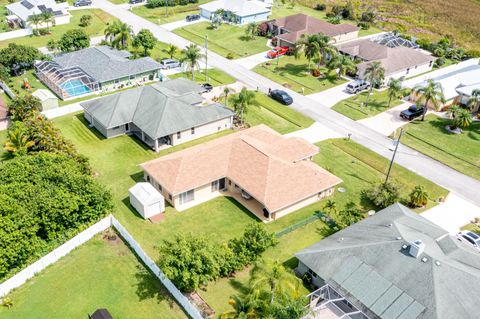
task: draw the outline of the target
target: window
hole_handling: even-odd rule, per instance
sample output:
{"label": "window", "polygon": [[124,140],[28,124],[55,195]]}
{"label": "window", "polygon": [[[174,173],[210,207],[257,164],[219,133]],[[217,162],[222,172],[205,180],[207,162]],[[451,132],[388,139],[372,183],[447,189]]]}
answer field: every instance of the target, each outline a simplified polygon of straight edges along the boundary
{"label": "window", "polygon": [[115,82],[113,83],[117,84],[121,81],[118,79],[117,79],[113,81]]}
{"label": "window", "polygon": [[131,80],[135,79],[135,75],[130,75],[129,78]]}
{"label": "window", "polygon": [[180,139],[181,137],[181,132],[177,132],[177,139]]}
{"label": "window", "polygon": [[214,192],[219,190],[219,182],[217,179],[215,182],[214,180],[211,184],[211,191]]}
{"label": "window", "polygon": [[179,196],[181,205],[189,202],[194,200],[194,190],[190,190],[180,194]]}
{"label": "window", "polygon": [[318,277],[317,276],[317,274],[310,269],[308,269],[307,273],[313,277],[314,278]]}
{"label": "window", "polygon": [[433,61],[430,61],[429,63],[429,67],[432,67],[433,63]]}
{"label": "window", "polygon": [[410,68],[407,68],[406,73],[407,74],[409,74]]}
{"label": "window", "polygon": [[168,194],[169,200],[172,201],[172,195],[170,194]]}
{"label": "window", "polygon": [[147,182],[150,182],[150,178],[148,174],[146,178]]}
{"label": "window", "polygon": [[129,131],[129,124],[127,124],[129,123],[125,124],[125,131]]}
{"label": "window", "polygon": [[193,126],[191,129],[191,134],[194,135],[195,133],[195,129]]}
{"label": "window", "polygon": [[159,184],[157,184],[158,188],[159,191],[162,192],[162,186]]}

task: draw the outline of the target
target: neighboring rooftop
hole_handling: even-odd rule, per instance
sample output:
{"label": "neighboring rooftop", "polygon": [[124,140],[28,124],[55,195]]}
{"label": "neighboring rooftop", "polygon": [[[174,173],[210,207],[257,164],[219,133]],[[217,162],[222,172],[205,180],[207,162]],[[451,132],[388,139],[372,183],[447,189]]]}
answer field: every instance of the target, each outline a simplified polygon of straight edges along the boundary
{"label": "neighboring rooftop", "polygon": [[421,51],[404,46],[390,47],[368,40],[363,39],[344,43],[338,45],[339,51],[353,57],[362,59],[364,62],[357,65],[358,72],[362,74],[368,66],[369,63],[373,61],[379,61],[385,69],[387,75],[404,70],[408,68],[428,63],[436,59],[432,56]]}
{"label": "neighboring rooftop", "polygon": [[199,104],[204,100],[199,93],[205,90],[199,85],[184,78],[180,78],[168,81],[161,82],[124,91],[97,99],[81,103],[86,112],[94,117],[96,122],[108,129],[129,123],[133,123],[151,138],[156,139],[184,130],[234,115],[233,111],[220,104],[216,103],[205,106]]}
{"label": "neighboring rooftop", "polygon": [[68,7],[68,3],[66,6],[58,3],[54,0],[23,0],[8,5],[5,7],[19,17],[22,21],[27,21],[30,16],[40,14],[44,12],[52,12],[56,16],[64,15],[68,14],[65,7]]}
{"label": "neighboring rooftop", "polygon": [[[477,311],[478,295],[477,291],[480,286],[480,256],[478,252],[450,236],[447,231],[435,225],[426,219],[399,204],[395,204],[370,217],[338,232],[296,254],[298,259],[317,274],[329,285],[347,298],[349,302],[372,318],[464,319],[472,318]],[[416,241],[421,241],[422,248],[417,258],[412,255],[411,245]]]}
{"label": "neighboring rooftop", "polygon": [[61,68],[66,69],[74,67],[78,67],[89,76],[100,82],[105,82],[127,77],[137,74],[154,71],[160,69],[160,64],[148,56],[136,59],[130,59],[131,55],[128,51],[118,50],[104,45],[86,48],[78,51],[56,55],[52,62],[58,64]]}
{"label": "neighboring rooftop", "polygon": [[260,125],[236,133],[159,158],[141,165],[144,170],[173,195],[175,195],[225,177],[229,178],[266,207],[270,212],[274,212],[290,205],[298,201],[330,188],[341,182],[339,178],[320,167],[311,161],[303,160],[318,153],[318,147],[300,138],[286,138],[265,125]]}
{"label": "neighboring rooftop", "polygon": [[301,13],[293,15],[274,20],[274,24],[278,27],[288,30],[288,33],[278,35],[278,37],[290,43],[296,43],[304,34],[309,35],[321,33],[326,35],[332,37],[360,30],[359,28],[350,24],[332,24],[312,17]]}
{"label": "neighboring rooftop", "polygon": [[244,17],[258,14],[267,13],[271,11],[267,6],[268,2],[266,3],[261,1],[249,0],[217,0],[200,5],[199,8],[206,10],[210,12],[215,12],[220,9],[231,12],[238,16]]}

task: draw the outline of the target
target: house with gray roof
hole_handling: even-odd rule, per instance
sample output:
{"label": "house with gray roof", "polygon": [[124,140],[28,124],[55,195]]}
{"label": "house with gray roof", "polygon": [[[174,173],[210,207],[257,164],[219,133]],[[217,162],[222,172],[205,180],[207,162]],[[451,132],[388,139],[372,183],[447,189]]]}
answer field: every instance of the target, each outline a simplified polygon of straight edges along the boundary
{"label": "house with gray roof", "polygon": [[[51,12],[53,15],[54,24],[59,25],[66,24],[70,22],[71,15],[68,10],[69,6],[67,2],[60,2],[58,3],[54,0],[23,0],[7,5],[6,8],[8,15],[7,20],[15,23],[23,27],[32,26],[28,20],[32,16],[41,14],[45,12]],[[33,25],[33,27],[46,27],[45,23],[37,25]]]}
{"label": "house with gray roof", "polygon": [[119,50],[103,45],[83,49],[78,51],[58,54],[49,61],[41,61],[35,64],[36,73],[40,80],[62,99],[77,98],[83,95],[91,94],[95,92],[106,92],[130,86],[139,85],[148,82],[163,79],[160,70],[160,64],[151,58],[145,57],[134,59],[128,51]]}
{"label": "house with gray roof", "polygon": [[143,86],[81,103],[84,110],[84,118],[103,135],[107,138],[125,134],[133,134],[156,151],[169,146],[173,146],[223,130],[232,128],[234,112],[222,104],[216,103],[204,105],[204,100],[201,94],[204,90],[201,86],[187,79],[179,78],[147,86]]}
{"label": "house with gray roof", "polygon": [[313,283],[320,288],[310,295],[310,305],[312,312],[307,318],[404,319],[469,319],[478,318],[478,310],[480,279],[480,256],[477,251],[454,238],[445,230],[399,204],[394,204],[376,214],[338,232],[296,254],[299,261],[298,272],[311,278]]}

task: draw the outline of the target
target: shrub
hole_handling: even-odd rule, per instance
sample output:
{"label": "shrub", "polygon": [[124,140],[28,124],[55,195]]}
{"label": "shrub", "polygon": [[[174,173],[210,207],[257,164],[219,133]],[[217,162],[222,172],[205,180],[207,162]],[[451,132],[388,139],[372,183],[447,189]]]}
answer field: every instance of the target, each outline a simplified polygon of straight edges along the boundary
{"label": "shrub", "polygon": [[362,21],[358,23],[357,26],[362,30],[368,30],[370,28],[370,24],[368,22],[364,22]]}
{"label": "shrub", "polygon": [[325,11],[326,9],[326,5],[323,3],[320,3],[316,4],[316,5],[314,9],[320,11]]}
{"label": "shrub", "polygon": [[340,24],[341,22],[341,17],[339,16],[332,16],[334,17],[330,17],[327,19],[327,23],[328,22],[332,24]]}
{"label": "shrub", "polygon": [[321,76],[322,73],[321,73],[320,69],[316,68],[315,68],[310,71],[310,72],[312,76],[317,78]]}
{"label": "shrub", "polygon": [[440,67],[442,66],[446,63],[446,59],[444,57],[440,57],[436,59],[435,62],[435,66]]}
{"label": "shrub", "polygon": [[428,201],[428,193],[426,192],[424,187],[420,185],[416,185],[413,189],[409,196],[410,200],[409,199],[409,204],[413,207],[422,207],[426,205]]}
{"label": "shrub", "polygon": [[278,39],[277,37],[273,37],[271,40],[271,45],[273,46],[277,46],[278,44]]}
{"label": "shrub", "polygon": [[91,24],[92,16],[90,15],[83,15],[80,19],[80,23],[79,25],[83,27],[86,27],[90,25]]}
{"label": "shrub", "polygon": [[370,9],[361,14],[361,16],[360,20],[363,22],[374,22],[376,14]]}
{"label": "shrub", "polygon": [[234,53],[230,52],[226,55],[226,58],[231,60],[235,58],[235,57]]}
{"label": "shrub", "polygon": [[267,36],[268,32],[269,32],[269,28],[268,24],[269,23],[263,22],[259,24],[257,28],[257,35],[260,36]]}
{"label": "shrub", "polygon": [[38,29],[38,31],[39,35],[43,36],[48,34],[51,32],[46,28],[42,28]]}
{"label": "shrub", "polygon": [[398,187],[394,184],[390,182],[385,183],[381,183],[366,191],[365,192],[366,197],[372,201],[375,205],[380,208],[384,208],[389,206],[399,201],[400,196]]}

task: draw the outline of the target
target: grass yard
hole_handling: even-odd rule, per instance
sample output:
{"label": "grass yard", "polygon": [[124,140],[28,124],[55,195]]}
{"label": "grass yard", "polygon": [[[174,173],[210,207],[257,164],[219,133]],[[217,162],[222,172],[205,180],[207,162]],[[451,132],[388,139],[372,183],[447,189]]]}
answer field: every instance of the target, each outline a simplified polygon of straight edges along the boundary
{"label": "grass yard", "polygon": [[[253,70],[255,72],[289,88],[301,93],[302,86],[304,89],[304,93],[309,94],[319,92],[328,89],[346,82],[344,79],[337,79],[336,76],[335,71],[330,72],[324,67],[319,68],[325,77],[314,78],[308,71],[308,60],[302,56],[301,58],[297,59],[293,56],[284,56],[276,60],[274,60],[257,65]],[[313,61],[311,67],[315,67]]]}
{"label": "grass yard", "polygon": [[[278,18],[296,14],[301,13],[308,15],[321,20],[327,20],[326,15],[327,11],[322,11],[316,10],[309,6],[304,6],[300,4],[296,3],[294,7],[292,7],[289,5],[282,5],[278,3],[274,6],[272,10],[272,14],[270,18]],[[364,36],[382,32],[383,31],[373,25],[367,30],[359,30],[359,36]],[[356,21],[342,20],[341,23],[344,23],[356,25]],[[315,2],[315,6],[316,4],[319,2]]]}
{"label": "grass yard", "polygon": [[[354,120],[358,120],[374,116],[387,110],[388,108],[388,90],[384,90],[380,91],[374,90],[371,95],[367,106],[363,108],[362,104],[365,103],[368,91],[360,93],[338,103],[332,107],[333,110],[346,116]],[[403,103],[402,100],[396,99],[398,100],[392,100],[391,107],[397,106]]]}
{"label": "grass yard", "polygon": [[[207,74],[208,76],[208,81],[205,76],[205,71],[204,69],[195,72],[194,77],[195,82],[201,84],[207,82],[214,86],[218,86],[230,84],[235,83],[237,80],[226,73],[218,69],[209,69]],[[191,72],[183,72],[167,76],[171,79],[181,78],[186,78],[191,80]]]}
{"label": "grass yard", "polygon": [[157,318],[188,318],[167,293],[157,278],[149,272],[139,261],[130,249],[119,238],[115,241],[109,241],[98,235],[34,277],[9,296],[14,304],[12,308],[0,307],[0,317],[5,319],[12,318],[19,319],[54,318],[86,318],[98,308],[107,308],[114,318],[152,318],[152,313]]}
{"label": "grass yard", "polygon": [[427,115],[424,122],[416,120],[404,126],[405,132],[401,142],[457,170],[462,173],[480,180],[480,122],[476,121],[468,129],[463,129],[463,133],[459,135],[451,134],[445,130],[445,126],[449,124],[449,121],[438,117],[434,115]]}
{"label": "grass yard", "polygon": [[205,35],[208,35],[208,49],[225,57],[230,54],[233,58],[245,57],[263,52],[268,50],[266,38],[257,36],[253,39],[245,39],[245,31],[247,26],[242,26],[223,24],[216,30],[210,29],[210,23],[206,22],[202,22],[200,23],[194,24],[174,30],[173,32],[203,47],[205,43]]}
{"label": "grass yard", "polygon": [[[132,12],[154,23],[159,24],[163,24],[183,20],[185,19],[187,15],[194,14],[199,14],[199,5],[206,3],[212,0],[199,0],[199,2],[195,4],[180,5],[168,8],[168,16],[165,7],[149,8],[143,5],[141,6],[137,6],[132,9]],[[118,1],[126,2],[126,0],[113,0]]]}
{"label": "grass yard", "polygon": [[[23,74],[15,77],[10,77],[11,81],[8,85],[14,93],[22,96],[28,93],[32,93],[38,89],[48,89],[35,75],[35,70],[29,70]],[[31,90],[27,90],[23,88],[24,80],[27,79],[32,89]]]}
{"label": "grass yard", "polygon": [[109,14],[99,9],[84,9],[82,10],[77,10],[71,11],[72,16],[69,24],[62,25],[51,27],[51,34],[43,36],[30,36],[8,40],[0,41],[0,48],[6,47],[9,43],[13,43],[37,47],[42,47],[46,46],[47,42],[52,39],[58,40],[66,31],[77,28],[80,28],[79,23],[81,17],[87,14],[92,16],[91,24],[83,29],[92,37],[103,35],[106,25],[110,22],[115,20],[115,18]]}

